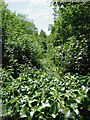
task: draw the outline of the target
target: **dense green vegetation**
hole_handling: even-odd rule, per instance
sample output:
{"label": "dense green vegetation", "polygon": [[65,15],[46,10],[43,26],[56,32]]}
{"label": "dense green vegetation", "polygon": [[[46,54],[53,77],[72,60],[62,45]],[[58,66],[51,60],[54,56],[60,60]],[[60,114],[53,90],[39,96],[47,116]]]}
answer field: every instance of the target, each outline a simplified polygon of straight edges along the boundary
{"label": "dense green vegetation", "polygon": [[2,62],[3,60],[2,67],[3,72],[0,79],[3,83],[1,88],[2,92],[2,120],[90,120],[90,75],[89,68],[90,54],[89,49],[90,45],[89,36],[89,26],[90,28],[89,19],[90,15],[89,14],[89,8],[90,2],[84,3],[75,3],[71,2],[66,3],[54,2],[51,3],[54,9],[54,24],[50,26],[51,33],[48,37],[42,29],[39,35],[37,29],[32,21],[27,20],[25,15],[13,13],[8,9],[6,5],[2,1],[2,11],[1,9],[2,17],[2,45],[3,49]]}

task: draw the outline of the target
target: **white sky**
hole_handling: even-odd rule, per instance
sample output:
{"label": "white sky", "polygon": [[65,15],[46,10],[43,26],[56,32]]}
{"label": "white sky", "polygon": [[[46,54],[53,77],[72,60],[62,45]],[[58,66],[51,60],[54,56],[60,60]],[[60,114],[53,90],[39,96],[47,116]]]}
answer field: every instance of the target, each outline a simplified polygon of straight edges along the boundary
{"label": "white sky", "polygon": [[50,6],[49,8],[50,2],[52,0],[5,0],[5,3],[8,3],[8,7],[13,13],[16,9],[16,13],[20,13],[29,15],[28,16],[28,19],[32,20],[33,19],[35,25],[38,29],[39,33],[42,28],[47,34],[48,36],[50,33],[50,31],[48,31],[48,26],[49,24],[53,24],[53,14],[52,16],[53,12],[53,10]]}

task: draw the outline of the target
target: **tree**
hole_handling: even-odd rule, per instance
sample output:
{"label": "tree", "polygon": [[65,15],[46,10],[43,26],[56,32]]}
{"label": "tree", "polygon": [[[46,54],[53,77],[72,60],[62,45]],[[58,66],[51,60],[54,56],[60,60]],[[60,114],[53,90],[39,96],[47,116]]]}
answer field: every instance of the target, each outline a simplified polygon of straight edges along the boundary
{"label": "tree", "polygon": [[[84,75],[88,73],[89,71],[89,62],[90,56],[89,49],[90,45],[89,38],[89,30],[90,26],[89,21],[89,2],[83,2],[79,3],[75,2],[52,2],[52,4],[54,7],[54,25],[51,26],[51,33],[53,36],[53,45],[60,48],[58,50],[58,60],[57,64],[61,65],[61,63],[63,67],[65,66],[66,71],[69,71],[75,73],[77,72]],[[58,46],[63,46],[61,47]],[[66,47],[67,45],[67,49]]]}
{"label": "tree", "polygon": [[47,47],[46,41],[47,37],[46,33],[42,30],[41,29],[39,36],[39,41],[40,43],[42,48],[46,51]]}
{"label": "tree", "polygon": [[90,27],[89,20],[89,2],[83,3],[84,2],[80,3],[74,2],[65,3],[67,2],[62,3],[58,2],[54,2],[53,4],[54,8],[54,16],[56,16],[54,20],[54,24],[51,29],[51,31],[55,36],[55,40],[56,38],[55,44],[59,45],[66,42],[67,40],[67,38],[69,38],[74,35],[75,35],[76,39],[81,40],[81,36],[87,38],[85,39],[89,39],[89,25]]}
{"label": "tree", "polygon": [[19,15],[21,14],[16,15],[15,12],[13,13],[9,10],[5,4],[6,3],[2,3],[2,12],[1,10],[2,16],[2,51],[2,61],[3,61],[2,65],[3,69],[11,70],[11,72],[14,78],[16,78],[22,71],[25,67],[30,66],[34,67],[35,65],[38,69],[40,68],[40,64],[39,60],[41,52],[42,52],[38,42],[37,39],[38,32],[36,27],[35,27],[34,23],[27,20],[25,16],[26,15]]}

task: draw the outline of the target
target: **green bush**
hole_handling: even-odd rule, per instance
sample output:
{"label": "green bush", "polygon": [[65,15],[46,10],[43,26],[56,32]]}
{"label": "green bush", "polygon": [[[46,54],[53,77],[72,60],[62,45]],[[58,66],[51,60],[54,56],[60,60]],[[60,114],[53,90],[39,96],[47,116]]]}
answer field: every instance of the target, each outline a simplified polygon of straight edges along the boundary
{"label": "green bush", "polygon": [[64,70],[65,68],[64,72],[70,72],[75,73],[79,72],[78,73],[83,75],[87,75],[88,72],[90,72],[89,66],[90,62],[90,54],[89,49],[90,45],[89,38],[89,30],[90,26],[89,19],[89,7],[90,3],[88,2],[80,2],[82,3],[74,2],[54,2],[53,0],[52,5],[54,9],[54,23],[55,24],[51,25],[51,37],[54,48],[55,50],[55,47],[59,49],[56,49],[54,54],[53,59],[56,65],[60,64],[59,65],[59,67],[63,67]]}
{"label": "green bush", "polygon": [[54,63],[61,68],[61,67],[63,68],[65,73],[68,72],[74,73],[78,73],[84,75],[86,75],[89,71],[89,54],[88,41],[85,41],[87,40],[83,38],[81,41],[77,40],[76,39],[73,35],[72,37],[68,39],[69,41],[61,45],[56,47],[53,50],[56,52],[52,55],[54,55],[53,58]]}
{"label": "green bush", "polygon": [[12,75],[15,78],[17,78],[24,68],[29,66],[29,67],[33,66],[32,67],[36,66],[39,70],[40,66],[40,60],[38,60],[42,57],[41,54],[43,53],[43,49],[41,48],[37,38],[38,34],[38,33],[37,29],[32,21],[29,21],[27,20],[25,15],[19,15],[21,14],[16,15],[16,13],[12,13],[3,2],[2,4],[2,11],[1,9],[2,17],[2,61],[3,61],[2,65],[3,69],[5,68],[6,70],[11,69]]}

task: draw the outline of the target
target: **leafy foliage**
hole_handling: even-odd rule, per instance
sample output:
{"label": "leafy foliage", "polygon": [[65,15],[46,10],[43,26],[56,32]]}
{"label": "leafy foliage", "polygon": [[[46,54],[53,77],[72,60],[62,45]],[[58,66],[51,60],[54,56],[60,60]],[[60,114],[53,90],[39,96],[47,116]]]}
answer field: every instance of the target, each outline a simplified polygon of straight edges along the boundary
{"label": "leafy foliage", "polygon": [[2,63],[3,68],[7,69],[11,69],[11,72],[13,72],[13,77],[16,78],[22,71],[27,65],[32,66],[37,66],[35,67],[40,68],[40,64],[39,61],[40,55],[42,52],[42,48],[40,48],[39,44],[36,40],[37,29],[33,23],[26,20],[25,16],[18,14],[16,17],[15,13],[11,13],[10,10],[7,9],[5,5],[2,5],[2,36],[3,56],[2,61],[3,59],[3,65]]}
{"label": "leafy foliage", "polygon": [[[32,75],[34,73],[24,73],[20,75],[17,79],[12,79],[12,85],[8,83],[8,86],[5,81],[3,84],[4,86],[6,85],[3,90],[3,94],[2,99],[3,99],[3,103],[6,104],[7,111],[7,115],[11,117],[13,120],[16,119],[22,118],[35,119],[42,119],[44,118],[52,120],[53,119],[64,119],[68,118],[76,119],[74,118],[81,119],[89,119],[89,95],[89,91],[90,91],[88,87],[90,82],[88,76],[83,77],[83,76],[74,75],[70,75],[70,73],[65,74],[62,78],[58,79],[53,76],[52,74],[48,73],[43,73],[41,71],[35,72],[33,78]],[[6,81],[11,81],[9,76],[9,78],[5,78],[8,80]],[[5,77],[5,75],[1,78]],[[86,113],[83,112],[87,111],[86,112]]]}
{"label": "leafy foliage", "polygon": [[37,29],[32,21],[27,20],[25,15],[13,13],[8,9],[4,2],[2,2],[2,11],[1,9],[2,17],[2,31],[3,59],[3,71],[0,75],[0,81],[3,81],[0,91],[2,95],[2,112],[3,110],[2,120],[90,120],[90,79],[89,68],[90,54],[89,49],[90,45],[89,38],[89,25],[90,27],[89,20],[89,2],[85,3],[84,2],[80,3],[72,3],[52,2],[54,9],[54,25],[51,25],[51,33],[48,37],[42,29],[39,35]]}
{"label": "leafy foliage", "polygon": [[[74,73],[78,72],[80,74],[85,75],[89,72],[90,56],[89,58],[90,54],[89,49],[90,45],[89,38],[89,30],[90,26],[89,21],[89,7],[90,3],[88,2],[84,3],[86,2],[76,3],[78,2],[73,3],[75,2],[52,2],[52,4],[54,8],[54,17],[55,17],[54,21],[54,25],[51,26],[51,33],[53,40],[53,45],[60,49],[56,49],[55,51],[59,50],[58,54],[56,51],[56,58],[54,57],[53,59],[55,60],[56,59],[55,63],[60,65],[58,66],[61,66],[61,63],[64,68],[65,68],[65,72],[68,71]],[[58,56],[58,60],[57,58]]]}

